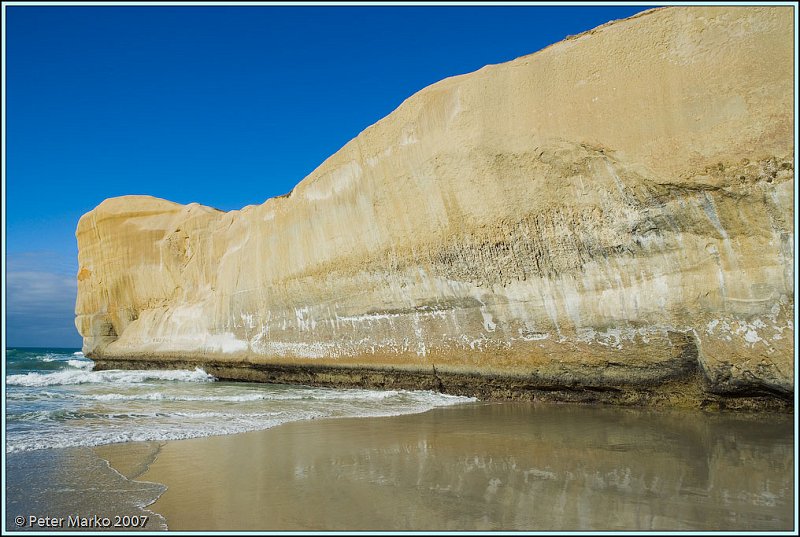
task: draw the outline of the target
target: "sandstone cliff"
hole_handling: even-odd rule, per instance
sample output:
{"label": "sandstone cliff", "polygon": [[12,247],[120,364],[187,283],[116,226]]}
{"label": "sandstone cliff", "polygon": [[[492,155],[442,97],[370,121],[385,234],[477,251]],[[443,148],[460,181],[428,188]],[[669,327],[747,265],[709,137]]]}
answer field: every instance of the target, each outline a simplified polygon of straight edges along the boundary
{"label": "sandstone cliff", "polygon": [[622,402],[720,403],[720,395],[789,397],[794,391],[793,262],[793,19],[791,7],[672,7],[611,23],[516,60],[442,81],[420,91],[325,161],[287,196],[226,213],[195,204],[185,206],[141,195],[109,199],[82,217],[78,225],[79,263],[76,324],[84,339],[84,352],[103,368],[199,364],[223,378],[430,387],[461,393],[591,399],[597,394]]}

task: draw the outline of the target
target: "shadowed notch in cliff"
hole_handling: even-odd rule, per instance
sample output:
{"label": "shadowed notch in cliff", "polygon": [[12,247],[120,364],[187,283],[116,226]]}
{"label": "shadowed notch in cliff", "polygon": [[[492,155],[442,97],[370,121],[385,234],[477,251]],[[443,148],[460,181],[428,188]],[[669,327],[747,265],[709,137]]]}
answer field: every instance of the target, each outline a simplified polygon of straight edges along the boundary
{"label": "shadowed notch in cliff", "polygon": [[437,391],[441,393],[445,393],[446,389],[442,380],[442,379],[437,372],[435,364],[432,364],[432,373],[435,379],[436,384],[437,388]]}
{"label": "shadowed notch in cliff", "polygon": [[696,336],[692,330],[687,332],[668,332],[668,336],[672,344],[678,350],[672,371],[667,371],[664,377],[664,381],[695,378],[699,379],[703,374],[702,364],[700,363],[699,348]]}
{"label": "shadowed notch in cliff", "polygon": [[709,391],[729,398],[765,397],[774,397],[790,403],[794,401],[794,394],[792,390],[782,388],[778,386],[768,384],[753,377],[752,382],[739,382],[735,388],[728,387],[725,389],[716,389],[710,388]]}
{"label": "shadowed notch in cliff", "polygon": [[774,372],[766,364],[757,364],[752,367],[752,371],[742,375],[733,375],[734,367],[729,363],[723,362],[713,367],[702,367],[705,374],[705,388],[709,393],[728,398],[768,397],[778,398],[790,404],[794,399],[794,389],[779,382],[770,382],[765,379],[774,379]]}

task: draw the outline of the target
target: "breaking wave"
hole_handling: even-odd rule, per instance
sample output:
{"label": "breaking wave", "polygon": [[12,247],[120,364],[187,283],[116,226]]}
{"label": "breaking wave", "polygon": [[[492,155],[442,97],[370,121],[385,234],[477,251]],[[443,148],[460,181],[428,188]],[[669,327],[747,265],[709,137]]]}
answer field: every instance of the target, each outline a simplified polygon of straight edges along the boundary
{"label": "breaking wave", "polygon": [[7,386],[20,386],[37,387],[93,383],[130,384],[157,380],[168,381],[199,382],[212,382],[215,378],[198,367],[194,371],[172,370],[136,370],[132,371],[122,370],[91,371],[93,364],[83,365],[84,362],[73,365],[74,360],[69,360],[68,364],[77,370],[62,370],[50,373],[31,373],[6,376],[6,382]]}

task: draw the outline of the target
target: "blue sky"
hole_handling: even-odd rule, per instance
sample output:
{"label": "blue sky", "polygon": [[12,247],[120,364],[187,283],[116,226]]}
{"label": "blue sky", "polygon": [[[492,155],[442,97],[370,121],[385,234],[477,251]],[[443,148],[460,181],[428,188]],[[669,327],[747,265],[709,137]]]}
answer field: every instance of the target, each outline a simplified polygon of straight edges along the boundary
{"label": "blue sky", "polygon": [[6,38],[6,238],[7,346],[80,346],[81,340],[73,324],[78,250],[73,234],[79,218],[106,198],[128,194],[147,194],[183,203],[196,202],[230,211],[285,193],[362,130],[390,113],[407,97],[436,81],[529,54],[557,41],[615,19],[628,17],[652,6],[415,6],[134,6],[6,6]]}

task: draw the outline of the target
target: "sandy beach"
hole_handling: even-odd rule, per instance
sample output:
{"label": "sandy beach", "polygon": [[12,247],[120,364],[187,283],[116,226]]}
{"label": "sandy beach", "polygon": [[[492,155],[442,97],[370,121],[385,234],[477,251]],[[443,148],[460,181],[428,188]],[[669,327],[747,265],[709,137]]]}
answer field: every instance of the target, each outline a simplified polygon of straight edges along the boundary
{"label": "sandy beach", "polygon": [[95,452],[126,476],[167,485],[167,491],[149,508],[165,517],[170,530],[789,530],[793,522],[793,449],[792,416],[669,412],[572,405],[544,405],[509,403],[475,403],[397,417],[329,419],[291,423],[258,432],[147,444],[127,443],[96,448]]}

